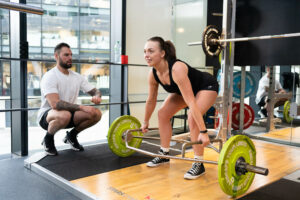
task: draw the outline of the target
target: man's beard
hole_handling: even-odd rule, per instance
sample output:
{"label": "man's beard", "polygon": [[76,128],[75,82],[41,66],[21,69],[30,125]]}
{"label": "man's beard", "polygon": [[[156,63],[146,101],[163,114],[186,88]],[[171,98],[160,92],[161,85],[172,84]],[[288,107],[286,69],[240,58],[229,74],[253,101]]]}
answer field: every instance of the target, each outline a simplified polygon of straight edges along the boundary
{"label": "man's beard", "polygon": [[70,64],[64,63],[61,59],[60,57],[59,60],[59,65],[64,68],[67,69],[71,68],[72,67],[72,63]]}

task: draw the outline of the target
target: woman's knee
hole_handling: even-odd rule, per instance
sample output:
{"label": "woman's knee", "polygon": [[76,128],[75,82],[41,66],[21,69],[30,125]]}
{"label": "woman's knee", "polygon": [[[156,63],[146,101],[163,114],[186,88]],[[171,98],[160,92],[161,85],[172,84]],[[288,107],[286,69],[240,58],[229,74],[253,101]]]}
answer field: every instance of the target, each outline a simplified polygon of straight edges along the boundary
{"label": "woman's knee", "polygon": [[161,120],[170,120],[172,116],[171,116],[163,107],[159,109],[158,112],[158,119]]}

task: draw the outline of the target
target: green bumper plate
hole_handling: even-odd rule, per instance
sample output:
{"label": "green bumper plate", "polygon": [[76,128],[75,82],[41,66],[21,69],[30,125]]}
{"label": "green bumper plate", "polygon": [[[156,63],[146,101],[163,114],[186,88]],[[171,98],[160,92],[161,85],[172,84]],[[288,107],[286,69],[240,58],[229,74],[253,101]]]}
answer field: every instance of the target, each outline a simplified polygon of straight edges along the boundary
{"label": "green bumper plate", "polygon": [[[136,151],[126,148],[125,142],[122,138],[122,134],[128,130],[129,129],[139,129],[141,126],[141,122],[140,124],[139,120],[132,116],[126,115],[125,115],[116,119],[111,125],[109,129],[107,137],[108,141],[109,148],[110,148],[112,152],[121,157],[127,157],[133,154]],[[137,138],[133,138],[128,142],[129,146],[136,147],[134,148],[139,148],[141,144],[142,140],[143,139]],[[134,136],[143,136],[142,132],[132,132],[133,137]]]}
{"label": "green bumper plate", "polygon": [[248,172],[244,175],[238,175],[235,170],[236,162],[242,156],[248,164],[252,165],[256,165],[256,152],[255,147],[251,139],[246,136],[242,135],[237,135],[230,138],[224,145],[221,151],[218,163],[218,177],[220,186],[225,193],[233,197],[235,197],[244,194],[248,190],[252,183],[256,173]]}
{"label": "green bumper plate", "polygon": [[291,123],[293,121],[293,117],[290,116],[290,101],[286,101],[284,105],[284,109],[283,114],[284,119],[287,123]]}

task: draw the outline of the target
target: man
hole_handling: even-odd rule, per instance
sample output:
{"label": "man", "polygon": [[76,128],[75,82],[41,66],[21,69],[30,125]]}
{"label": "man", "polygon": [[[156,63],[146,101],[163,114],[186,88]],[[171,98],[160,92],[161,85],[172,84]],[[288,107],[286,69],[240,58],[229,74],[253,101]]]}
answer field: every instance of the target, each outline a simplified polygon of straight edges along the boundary
{"label": "man", "polygon": [[47,72],[43,77],[41,83],[41,101],[42,99],[41,107],[38,113],[38,117],[40,126],[47,131],[42,143],[47,154],[50,155],[58,155],[54,142],[54,134],[61,129],[72,128],[66,135],[63,142],[70,144],[73,150],[78,151],[82,151],[85,149],[78,143],[77,136],[78,134],[85,129],[94,125],[101,119],[101,114],[100,110],[91,106],[85,106],[76,104],[80,89],[92,96],[91,101],[96,104],[101,104],[101,92],[88,83],[86,79],[80,74],[69,69],[72,67],[72,52],[69,45],[65,43],[59,43],[54,50],[54,54],[56,61],[56,66]]}
{"label": "man", "polygon": [[[267,109],[268,104],[267,99],[268,101],[268,95],[270,72],[270,67],[266,67],[266,71],[267,73],[260,79],[256,96],[256,101],[257,105],[262,109],[259,112],[261,118],[265,118],[268,116]],[[275,82],[275,93],[286,93],[285,91],[282,87],[279,81],[274,78]],[[275,108],[284,104],[284,102],[288,99],[281,99],[275,103],[274,108]]]}

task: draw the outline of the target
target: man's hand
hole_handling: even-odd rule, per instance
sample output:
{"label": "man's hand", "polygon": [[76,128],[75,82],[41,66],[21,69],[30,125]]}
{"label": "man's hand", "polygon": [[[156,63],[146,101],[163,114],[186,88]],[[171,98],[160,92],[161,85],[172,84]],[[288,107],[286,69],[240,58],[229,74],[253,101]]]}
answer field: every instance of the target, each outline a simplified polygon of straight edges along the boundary
{"label": "man's hand", "polygon": [[95,104],[100,104],[102,99],[100,98],[102,97],[94,96],[93,96],[91,100],[91,102],[93,102]]}
{"label": "man's hand", "polygon": [[100,104],[102,99],[101,98],[102,96],[100,91],[95,88],[88,92],[88,95],[89,93],[92,97],[91,102],[93,102],[95,104]]}

